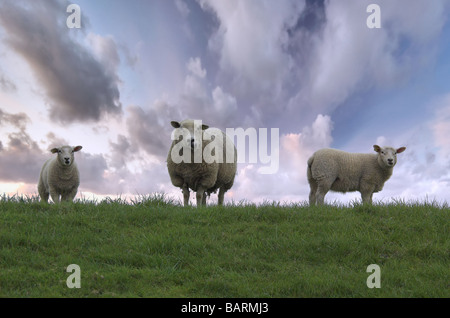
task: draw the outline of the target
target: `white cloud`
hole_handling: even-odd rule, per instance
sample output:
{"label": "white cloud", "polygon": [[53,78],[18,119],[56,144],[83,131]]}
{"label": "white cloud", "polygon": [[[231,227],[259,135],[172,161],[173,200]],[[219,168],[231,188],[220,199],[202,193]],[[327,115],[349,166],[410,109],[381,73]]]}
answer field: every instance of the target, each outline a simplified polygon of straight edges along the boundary
{"label": "white cloud", "polygon": [[[406,151],[396,156],[398,160],[392,176],[386,183],[383,190],[379,193],[374,195],[375,200],[389,201],[394,198],[399,199],[417,201],[431,200],[435,199],[441,203],[448,199],[448,193],[450,193],[450,144],[447,137],[450,136],[450,127],[448,123],[450,120],[450,95],[445,95],[437,99],[427,106],[435,111],[435,117],[421,125],[416,127],[412,127],[407,131],[399,132],[400,136],[389,138],[381,136],[377,138],[377,142],[384,143],[397,147],[403,146],[407,147]],[[402,140],[402,144],[395,144],[395,140]]]}
{"label": "white cloud", "polygon": [[291,98],[290,105],[302,105],[306,108],[314,107],[317,112],[329,113],[338,107],[351,96],[359,92],[374,88],[392,88],[408,81],[414,73],[418,72],[431,63],[436,55],[436,39],[441,33],[445,20],[445,1],[416,1],[412,3],[404,1],[377,1],[381,8],[382,29],[369,29],[366,25],[366,20],[369,14],[366,9],[370,1],[355,1],[350,5],[344,1],[330,1],[325,4],[326,20],[322,34],[313,34],[311,53],[306,67],[297,71],[304,73],[301,77],[300,89],[295,96]]}
{"label": "white cloud", "polygon": [[282,44],[287,40],[285,32],[286,26],[295,23],[295,19],[303,7],[303,2],[293,1],[276,2],[272,1],[209,1],[205,0],[200,2],[204,8],[211,9],[217,16],[220,22],[220,27],[210,40],[210,48],[220,54],[220,67],[222,72],[231,77],[235,84],[235,90],[262,89],[273,88],[286,73],[289,69],[289,56],[283,51]]}
{"label": "white cloud", "polygon": [[111,35],[105,37],[95,34],[91,32],[87,36],[86,41],[88,45],[92,50],[99,62],[108,67],[113,74],[117,72],[117,69],[120,63],[120,58],[118,52],[118,48],[116,43],[114,39]]}
{"label": "white cloud", "polygon": [[228,117],[236,112],[238,108],[236,98],[235,98],[231,95],[224,92],[221,87],[216,87],[213,91],[212,93],[213,103],[215,110],[222,116]]}
{"label": "white cloud", "polygon": [[207,73],[205,69],[203,68],[202,67],[201,61],[199,57],[195,57],[197,58],[190,58],[189,62],[187,64],[187,69],[194,75],[198,77],[204,79]]}
{"label": "white cloud", "polygon": [[[220,1],[198,0],[203,9],[214,14],[219,23],[209,40],[209,48],[218,58],[217,85],[235,97],[239,105],[245,105],[247,114],[254,118],[253,122],[266,126],[278,119],[288,131],[293,129],[294,122],[303,126],[320,114],[329,114],[345,103],[350,97],[375,89],[392,89],[407,82],[416,74],[431,64],[436,55],[436,40],[441,33],[445,18],[445,1],[430,2],[417,0],[412,6],[412,15],[409,9],[409,3],[401,1],[384,1],[380,2],[382,23],[382,29],[369,29],[366,24],[368,14],[365,10],[371,1],[357,1],[351,4],[341,1],[329,1],[321,5],[317,3],[293,1]],[[297,117],[300,122],[291,121]]]}
{"label": "white cloud", "polygon": [[309,193],[309,187],[306,175],[307,160],[315,151],[321,148],[329,147],[332,141],[331,133],[333,125],[330,116],[324,116],[319,114],[312,124],[303,128],[301,133],[286,134],[280,137],[280,166],[277,174],[264,174],[258,173],[257,165],[250,164],[242,165],[238,171],[233,194],[236,200],[249,199],[256,202],[263,202],[264,200],[287,201],[296,201],[307,200]]}

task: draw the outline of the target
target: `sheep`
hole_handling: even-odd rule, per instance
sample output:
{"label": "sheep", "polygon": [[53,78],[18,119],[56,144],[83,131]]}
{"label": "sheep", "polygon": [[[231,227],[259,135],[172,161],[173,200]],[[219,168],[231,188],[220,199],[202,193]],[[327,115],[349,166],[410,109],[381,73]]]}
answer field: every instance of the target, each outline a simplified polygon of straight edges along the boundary
{"label": "sheep", "polygon": [[80,181],[78,168],[74,160],[74,153],[82,149],[82,146],[70,147],[72,146],[61,146],[63,147],[51,149],[51,153],[58,155],[46,161],[42,168],[40,175],[38,186],[38,191],[42,201],[48,203],[49,195],[50,195],[54,203],[59,203],[61,195],[61,201],[67,201],[72,202],[77,193]]}
{"label": "sheep", "polygon": [[393,172],[393,168],[397,161],[396,154],[404,152],[406,147],[395,149],[391,147],[386,147],[382,148],[376,144],[373,147],[377,154],[372,154],[350,153],[334,149],[322,149],[315,152],[308,160],[307,176],[310,187],[309,201],[310,205],[323,204],[325,195],[329,190],[343,193],[357,191],[361,193],[362,203],[372,204],[372,199],[373,193],[381,191],[385,182],[390,178]]}
{"label": "sheep", "polygon": [[[190,189],[196,192],[196,197],[197,207],[206,206],[206,196],[216,192],[219,188],[218,199],[218,205],[223,205],[224,197],[225,193],[233,186],[237,168],[237,152],[233,143],[224,132],[216,128],[211,128],[207,125],[202,125],[200,120],[187,119],[181,122],[172,121],[171,124],[174,129],[172,136],[172,142],[167,159],[167,166],[170,178],[173,185],[182,189],[184,202],[184,206],[189,206],[189,201]],[[181,160],[180,155],[184,157]]]}

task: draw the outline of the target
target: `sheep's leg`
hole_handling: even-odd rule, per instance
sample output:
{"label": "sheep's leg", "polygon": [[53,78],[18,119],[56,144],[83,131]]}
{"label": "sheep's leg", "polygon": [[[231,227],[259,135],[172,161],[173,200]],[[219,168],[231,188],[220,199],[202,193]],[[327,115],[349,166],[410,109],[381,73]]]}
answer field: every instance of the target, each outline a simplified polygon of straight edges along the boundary
{"label": "sheep's leg", "polygon": [[310,207],[311,206],[316,204],[316,195],[318,186],[316,182],[313,180],[311,180],[310,182],[309,205],[310,203]]}
{"label": "sheep's leg", "polygon": [[55,191],[51,189],[50,190],[50,195],[54,203],[59,203],[60,201],[60,197],[59,193],[58,193]]}
{"label": "sheep's leg", "polygon": [[316,201],[318,205],[323,205],[324,203],[324,198],[328,191],[329,191],[331,187],[332,186],[325,183],[319,183],[317,187],[316,196]]}
{"label": "sheep's leg", "polygon": [[[316,180],[312,177],[312,171],[308,161],[307,176],[308,182],[310,186],[309,201],[310,206],[311,206],[316,204],[316,196],[318,184]],[[312,165],[312,160],[311,163]]]}
{"label": "sheep's leg", "polygon": [[361,185],[361,190],[360,190],[362,201],[363,204],[367,203],[368,204],[372,204],[372,198],[374,190],[374,188],[369,185],[365,184],[367,185]]}
{"label": "sheep's leg", "polygon": [[73,202],[74,199],[77,193],[77,188],[74,189],[68,193],[62,196],[61,199],[63,201]]}
{"label": "sheep's leg", "polygon": [[186,184],[183,184],[182,189],[184,202],[184,206],[188,206],[189,204],[189,199],[190,193],[189,189]]}
{"label": "sheep's leg", "polygon": [[[196,195],[197,203],[197,207],[200,207],[200,205],[203,205],[203,197],[206,196],[205,191],[202,187],[199,187],[197,190]],[[206,200],[205,201],[206,203]]]}
{"label": "sheep's leg", "polygon": [[372,204],[372,202],[373,192],[361,192],[361,196],[363,204]]}
{"label": "sheep's leg", "polygon": [[49,193],[47,192],[44,193],[39,195],[41,196],[41,201],[42,201],[46,203],[48,203],[49,197]]}
{"label": "sheep's leg", "polygon": [[202,201],[202,205],[206,206],[206,203],[207,195],[205,192],[203,195]]}
{"label": "sheep's leg", "polygon": [[50,194],[46,191],[45,187],[41,181],[40,181],[38,185],[38,192],[41,199],[41,201],[48,203],[49,195]]}
{"label": "sheep's leg", "polygon": [[39,195],[40,197],[42,202],[44,202],[48,203],[49,196],[49,192],[46,192],[45,189],[43,189],[39,188],[38,191],[39,191]]}
{"label": "sheep's leg", "polygon": [[218,197],[218,205],[223,205],[224,197],[226,190],[225,192],[224,188],[220,188],[219,190]]}

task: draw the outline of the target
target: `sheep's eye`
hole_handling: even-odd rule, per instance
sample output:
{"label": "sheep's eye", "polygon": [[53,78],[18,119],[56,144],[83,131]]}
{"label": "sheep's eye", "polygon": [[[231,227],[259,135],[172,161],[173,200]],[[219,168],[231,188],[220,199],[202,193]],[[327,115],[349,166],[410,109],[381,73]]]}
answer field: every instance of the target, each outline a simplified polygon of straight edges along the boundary
{"label": "sheep's eye", "polygon": [[62,151],[60,150],[58,150],[58,153],[62,153]]}

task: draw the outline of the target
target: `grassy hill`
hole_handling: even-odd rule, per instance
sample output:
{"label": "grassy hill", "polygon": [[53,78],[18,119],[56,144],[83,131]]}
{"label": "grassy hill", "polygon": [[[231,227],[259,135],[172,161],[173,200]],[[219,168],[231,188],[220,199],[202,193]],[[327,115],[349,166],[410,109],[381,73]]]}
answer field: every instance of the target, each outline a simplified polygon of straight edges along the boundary
{"label": "grassy hill", "polygon": [[[33,198],[0,197],[0,297],[450,297],[450,208],[434,203],[402,203],[368,206],[354,204],[346,207],[328,206],[311,208],[305,205],[251,204],[238,204],[221,207],[184,208],[161,195],[147,197],[128,203],[121,199],[54,205],[41,204]],[[365,283],[370,274],[365,271],[370,264],[378,264],[381,270],[381,288],[369,289]],[[78,264],[81,270],[81,288],[68,288],[65,281],[72,273],[65,270],[71,264]]]}

